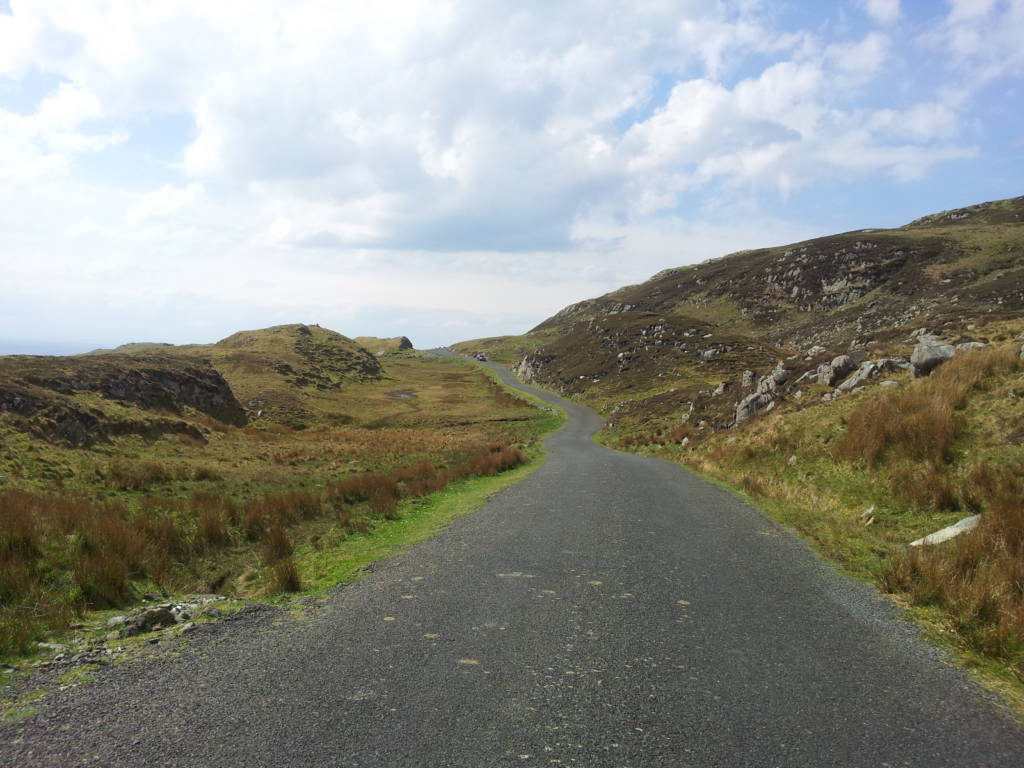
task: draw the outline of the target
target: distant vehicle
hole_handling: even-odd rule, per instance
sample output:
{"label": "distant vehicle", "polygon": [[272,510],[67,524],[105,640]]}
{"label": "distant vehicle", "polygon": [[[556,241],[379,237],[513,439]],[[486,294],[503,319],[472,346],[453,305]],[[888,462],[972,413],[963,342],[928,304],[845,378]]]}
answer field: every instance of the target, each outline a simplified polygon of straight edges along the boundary
{"label": "distant vehicle", "polygon": [[481,352],[477,352],[474,356],[476,360],[483,362],[487,362],[487,357],[485,353]]}

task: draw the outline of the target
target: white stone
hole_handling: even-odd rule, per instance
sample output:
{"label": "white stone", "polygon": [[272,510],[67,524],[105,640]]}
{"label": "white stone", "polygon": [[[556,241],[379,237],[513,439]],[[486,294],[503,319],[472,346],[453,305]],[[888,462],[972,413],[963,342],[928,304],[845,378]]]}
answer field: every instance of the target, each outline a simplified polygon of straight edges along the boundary
{"label": "white stone", "polygon": [[934,545],[946,541],[974,528],[980,519],[980,514],[963,519],[954,524],[921,538],[911,543],[910,546]]}

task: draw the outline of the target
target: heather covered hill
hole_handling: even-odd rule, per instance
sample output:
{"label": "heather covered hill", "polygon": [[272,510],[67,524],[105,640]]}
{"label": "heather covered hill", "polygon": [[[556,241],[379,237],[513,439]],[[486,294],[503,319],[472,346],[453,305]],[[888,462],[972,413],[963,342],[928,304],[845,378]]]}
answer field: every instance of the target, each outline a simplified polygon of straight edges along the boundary
{"label": "heather covered hill", "polygon": [[100,354],[76,357],[16,356],[0,357],[0,409],[9,424],[19,430],[52,441],[59,441],[74,445],[86,445],[118,435],[132,434],[153,437],[166,433],[179,433],[201,438],[201,431],[190,416],[205,416],[227,425],[241,426],[246,423],[245,413],[225,379],[207,361],[146,353],[130,357]]}
{"label": "heather covered hill", "polygon": [[356,343],[369,351],[377,357],[381,357],[387,355],[396,354],[414,349],[413,344],[407,337],[403,336],[388,338],[383,338],[367,336],[361,336],[354,339]]}
{"label": "heather covered hill", "polygon": [[[567,307],[523,336],[462,343],[458,348],[495,347],[527,378],[564,394],[580,396],[628,421],[635,410],[638,421],[677,420],[682,410],[721,428],[732,426],[740,400],[781,360],[799,354],[807,371],[846,353],[858,365],[871,358],[892,355],[908,357],[916,341],[910,336],[922,328],[952,343],[996,340],[1024,311],[1024,197],[929,216],[894,230],[861,230],[779,247],[741,252],[696,265],[665,270],[648,281]],[[805,370],[787,362],[798,378]]]}

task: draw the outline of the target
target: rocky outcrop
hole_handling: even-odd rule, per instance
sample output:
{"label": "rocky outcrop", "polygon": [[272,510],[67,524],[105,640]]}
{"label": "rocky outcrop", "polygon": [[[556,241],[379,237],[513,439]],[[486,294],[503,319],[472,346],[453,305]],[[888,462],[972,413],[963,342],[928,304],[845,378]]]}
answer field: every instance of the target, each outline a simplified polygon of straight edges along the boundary
{"label": "rocky outcrop", "polygon": [[[239,426],[246,424],[245,413],[226,381],[205,361],[147,356],[110,355],[89,355],[78,357],[45,357],[13,356],[0,359],[0,410],[16,415],[25,429],[44,438],[82,446],[120,435],[135,434],[150,438],[170,433],[185,434],[200,440],[204,438],[199,428],[185,420],[188,411],[197,411],[224,423]],[[96,395],[130,408],[114,415],[77,396]]]}
{"label": "rocky outcrop", "polygon": [[817,382],[827,386],[834,386],[836,382],[840,380],[854,370],[857,366],[853,359],[848,355],[841,355],[832,359],[830,362],[821,364],[817,370]]}
{"label": "rocky outcrop", "polygon": [[740,424],[748,420],[758,411],[771,409],[781,393],[782,388],[788,381],[791,375],[780,360],[771,373],[759,379],[754,393],[745,397],[736,406],[735,423]]}
{"label": "rocky outcrop", "polygon": [[864,361],[852,375],[847,378],[836,388],[837,392],[849,392],[868,383],[870,380],[878,378],[884,373],[895,372],[902,370],[909,370],[911,366],[905,359],[888,357],[875,360]]}
{"label": "rocky outcrop", "polygon": [[927,376],[937,367],[956,355],[956,350],[953,346],[942,341],[934,336],[922,335],[914,350],[910,360],[915,378]]}

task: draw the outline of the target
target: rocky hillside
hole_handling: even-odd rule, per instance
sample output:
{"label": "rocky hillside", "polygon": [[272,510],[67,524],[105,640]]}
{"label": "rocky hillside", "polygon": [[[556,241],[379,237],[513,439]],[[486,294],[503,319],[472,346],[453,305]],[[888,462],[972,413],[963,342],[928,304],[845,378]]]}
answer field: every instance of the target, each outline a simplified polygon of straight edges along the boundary
{"label": "rocky hillside", "polygon": [[493,358],[512,363],[523,378],[583,400],[602,411],[608,425],[597,437],[615,448],[640,452],[690,467],[747,495],[775,520],[805,535],[824,555],[912,605],[931,635],[1024,711],[1024,594],[1020,589],[1024,547],[1024,239],[1024,197],[927,216],[894,230],[862,230],[779,247],[738,253],[701,264],[663,271],[647,282],[568,307],[526,335],[465,342],[460,350],[488,349]]}
{"label": "rocky hillside", "polygon": [[251,419],[263,419],[302,429],[317,420],[315,402],[321,397],[340,390],[344,385],[379,380],[385,375],[382,365],[372,353],[350,338],[318,325],[289,324],[254,330],[240,331],[213,344],[176,346],[139,343],[125,345],[109,352],[124,355],[144,354],[157,347],[164,355],[209,362],[226,380]]}
{"label": "rocky hillside", "polygon": [[6,413],[16,429],[48,439],[78,445],[87,445],[129,433],[152,437],[177,432],[202,439],[205,427],[200,416],[238,427],[258,418],[302,429],[317,420],[317,395],[334,393],[346,384],[380,380],[385,372],[376,357],[348,337],[321,327],[294,324],[236,333],[214,344],[181,346],[153,343],[134,343],[72,357],[12,356],[0,358],[0,412]]}
{"label": "rocky hillside", "polygon": [[202,438],[200,430],[185,418],[190,415],[203,414],[222,423],[239,426],[246,423],[245,413],[226,381],[210,364],[204,361],[145,354],[127,358],[122,355],[94,355],[75,357],[8,356],[0,358],[0,410],[14,426],[45,439],[62,441],[75,445],[86,445],[119,435],[134,434],[151,437],[167,433],[180,433]]}
{"label": "rocky hillside", "polygon": [[910,356],[919,342],[963,348],[1003,338],[1024,312],[1024,201],[1023,197],[927,216],[899,229],[855,231],[780,247],[741,252],[696,265],[665,270],[644,283],[569,306],[524,336],[480,341],[490,348],[534,350],[514,361],[520,375],[562,393],[582,397],[600,408],[615,426],[691,423],[708,432],[729,428],[781,403],[829,399],[874,382],[887,373],[911,368]]}

